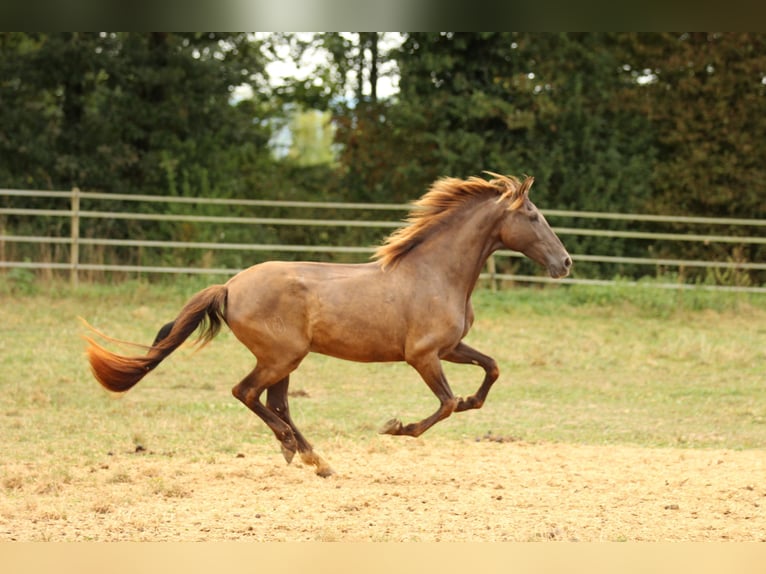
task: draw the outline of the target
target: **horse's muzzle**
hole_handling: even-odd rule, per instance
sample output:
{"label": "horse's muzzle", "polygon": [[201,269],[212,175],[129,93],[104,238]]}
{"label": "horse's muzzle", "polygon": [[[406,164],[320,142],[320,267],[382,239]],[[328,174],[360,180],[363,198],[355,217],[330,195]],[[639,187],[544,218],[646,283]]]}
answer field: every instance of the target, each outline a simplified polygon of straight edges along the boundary
{"label": "horse's muzzle", "polygon": [[555,263],[548,266],[548,271],[550,276],[555,279],[559,279],[567,276],[571,270],[572,264],[571,256],[567,255],[560,261]]}

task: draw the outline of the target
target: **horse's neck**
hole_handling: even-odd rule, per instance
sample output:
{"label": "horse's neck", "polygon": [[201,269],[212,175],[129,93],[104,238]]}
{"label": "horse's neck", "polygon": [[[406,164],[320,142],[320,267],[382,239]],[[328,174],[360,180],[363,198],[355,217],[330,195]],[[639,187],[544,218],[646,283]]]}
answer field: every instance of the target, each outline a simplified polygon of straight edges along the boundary
{"label": "horse's neck", "polygon": [[467,296],[473,289],[488,257],[501,246],[498,239],[498,226],[502,213],[500,205],[495,207],[494,203],[485,205],[479,204],[474,208],[455,215],[453,220],[443,225],[441,229],[429,237],[420,248],[413,253],[420,261],[415,261],[416,265],[427,267],[431,272],[439,274],[449,281],[451,285],[465,291]]}

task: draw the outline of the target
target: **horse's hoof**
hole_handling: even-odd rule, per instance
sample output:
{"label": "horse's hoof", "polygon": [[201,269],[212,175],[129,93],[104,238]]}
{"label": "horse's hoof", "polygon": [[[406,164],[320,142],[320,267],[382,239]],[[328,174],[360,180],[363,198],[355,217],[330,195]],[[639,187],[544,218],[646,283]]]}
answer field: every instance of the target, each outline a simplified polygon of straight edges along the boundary
{"label": "horse's hoof", "polygon": [[402,428],[402,422],[398,419],[395,418],[388,421],[383,425],[379,431],[379,434],[389,434],[394,435],[399,434]]}
{"label": "horse's hoof", "polygon": [[324,478],[331,476],[336,472],[318,455],[311,450],[307,451],[301,452],[301,460],[308,465],[312,465],[316,467],[315,473]]}
{"label": "horse's hoof", "polygon": [[295,454],[295,450],[292,450],[284,445],[285,444],[281,444],[281,450],[284,457],[288,465],[289,464],[290,464]]}
{"label": "horse's hoof", "polygon": [[326,465],[325,466],[321,466],[316,469],[316,474],[321,477],[326,478],[331,476],[336,473],[335,472],[332,468]]}

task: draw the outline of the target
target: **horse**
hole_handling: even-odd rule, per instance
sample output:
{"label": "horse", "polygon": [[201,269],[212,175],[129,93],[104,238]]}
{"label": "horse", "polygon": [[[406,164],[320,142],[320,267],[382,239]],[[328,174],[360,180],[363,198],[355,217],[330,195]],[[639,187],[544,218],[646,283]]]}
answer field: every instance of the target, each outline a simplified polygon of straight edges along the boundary
{"label": "horse", "polygon": [[[209,286],[191,297],[174,320],[164,325],[144,356],[122,356],[108,350],[87,336],[87,354],[93,375],[108,391],[127,392],[198,329],[196,344],[206,345],[226,324],[240,342],[248,348],[257,360],[254,369],[232,388],[233,395],[261,419],[273,432],[289,465],[296,453],[322,477],[330,476],[334,471],[299,431],[291,417],[288,402],[289,376],[310,352],[358,362],[383,362],[404,361],[416,370],[439,401],[437,410],[422,420],[407,425],[394,418],[383,425],[380,433],[417,437],[452,413],[481,408],[500,373],[496,361],[463,342],[475,319],[470,298],[487,258],[500,247],[517,251],[546,268],[552,278],[566,277],[572,265],[571,257],[538,208],[528,199],[533,177],[518,178],[485,172],[492,179],[443,177],[435,181],[421,198],[414,202],[404,225],[393,232],[377,249],[369,262],[349,264],[314,262],[266,261],[241,271],[223,284]],[[442,369],[441,361],[480,366],[486,374],[476,393],[465,398],[454,395]]]}

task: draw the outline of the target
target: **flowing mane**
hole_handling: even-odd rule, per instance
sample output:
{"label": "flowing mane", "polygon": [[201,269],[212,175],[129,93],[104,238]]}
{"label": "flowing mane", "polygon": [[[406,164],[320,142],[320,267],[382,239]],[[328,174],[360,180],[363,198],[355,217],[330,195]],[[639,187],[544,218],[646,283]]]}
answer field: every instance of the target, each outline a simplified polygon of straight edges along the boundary
{"label": "flowing mane", "polygon": [[419,244],[437,227],[463,206],[474,198],[496,197],[498,202],[509,200],[508,210],[514,210],[521,206],[535,178],[526,177],[522,183],[516,177],[500,175],[490,172],[484,172],[493,177],[490,181],[476,177],[471,177],[466,180],[455,178],[442,178],[433,183],[429,190],[418,200],[412,203],[413,208],[405,220],[407,225],[394,231],[374,253],[373,258],[379,260],[383,268],[396,263],[413,248]]}

